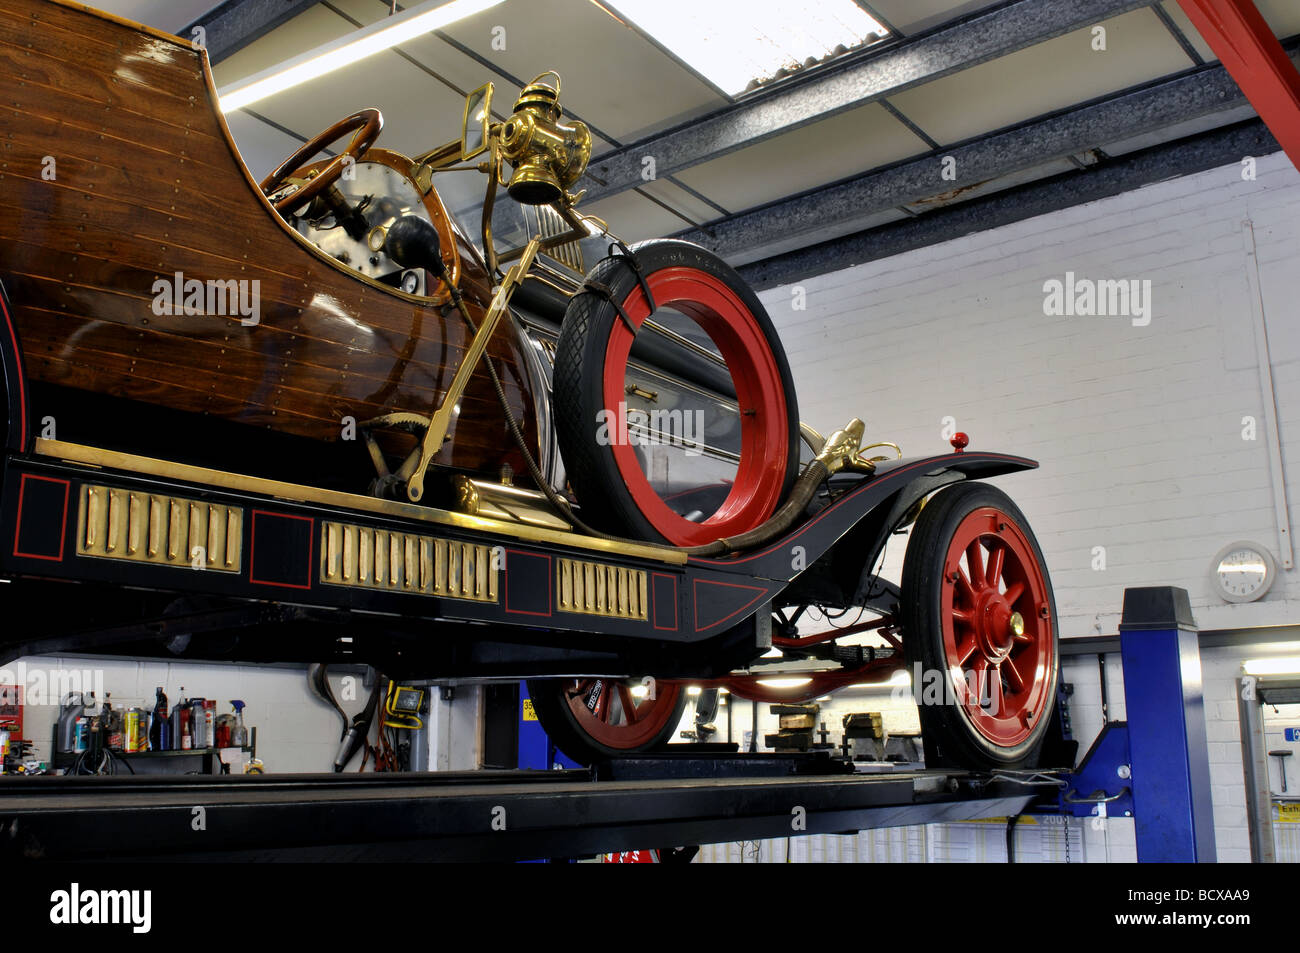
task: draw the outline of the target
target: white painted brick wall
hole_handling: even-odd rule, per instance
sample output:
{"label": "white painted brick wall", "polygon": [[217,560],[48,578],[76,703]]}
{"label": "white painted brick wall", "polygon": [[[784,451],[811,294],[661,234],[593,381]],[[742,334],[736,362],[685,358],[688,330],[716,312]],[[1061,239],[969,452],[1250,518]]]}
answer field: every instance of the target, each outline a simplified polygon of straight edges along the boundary
{"label": "white painted brick wall", "polygon": [[[250,729],[257,727],[258,757],[264,761],[267,773],[328,772],[337,753],[341,723],[335,712],[309,692],[304,670],[241,665],[189,664],[161,661],[140,661],[74,657],[25,658],[4,667],[17,682],[20,661],[29,673],[38,669],[48,672],[59,669],[98,671],[106,691],[111,693],[114,707],[154,706],[155,689],[162,685],[172,707],[183,696],[217,699],[217,713],[230,713],[229,699],[246,701],[245,722]],[[24,735],[36,744],[36,757],[52,761],[52,728],[58,716],[57,700],[50,704],[24,707]],[[356,699],[347,699],[340,675],[330,675],[334,695],[350,716],[362,709],[369,693],[356,677]],[[360,763],[360,756],[352,764],[354,770]]]}
{"label": "white painted brick wall", "polygon": [[[1125,587],[1170,584],[1187,588],[1201,629],[1242,629],[1300,620],[1300,580],[1286,570],[1264,601],[1226,606],[1211,590],[1209,562],[1222,545],[1246,537],[1279,552],[1242,222],[1253,221],[1287,481],[1300,451],[1300,175],[1281,154],[1259,159],[1257,181],[1243,181],[1236,164],[796,283],[806,291],[806,311],[792,310],[792,287],[773,288],[761,295],[781,334],[795,374],[802,419],[827,433],[856,415],[868,420],[868,437],[898,441],[909,455],[946,451],[941,420],[951,415],[978,447],[1039,458],[1041,469],[997,480],[1025,512],[1046,554],[1065,637],[1116,632]],[[1243,645],[1202,654],[1218,857],[1222,861],[1249,860],[1235,683],[1243,659],[1300,647]],[[1151,280],[1153,304],[1150,326],[1136,327],[1124,317],[1046,317],[1043,284],[1069,271],[1081,278]],[[1098,663],[1089,656],[1065,661],[1062,677],[1074,684],[1073,728],[1085,751],[1102,726]],[[1083,824],[1084,853],[1089,861],[1136,859],[1134,822],[1113,818],[1101,827]],[[958,850],[933,825],[926,840],[913,839],[907,860],[992,854],[1002,831],[965,834]],[[1121,658],[1107,656],[1110,718],[1125,718]],[[898,578],[905,546],[891,545],[885,566]],[[1255,416],[1259,440],[1242,440],[1242,417]],[[1291,521],[1298,521],[1300,487],[1288,486]],[[1106,547],[1106,570],[1091,568],[1096,545]]]}
{"label": "white painted brick wall", "polygon": [[[790,287],[771,289],[762,296],[784,340],[795,375],[802,417],[825,432],[860,414],[868,421],[870,437],[897,440],[908,454],[942,452],[941,419],[951,415],[976,446],[1039,458],[1042,469],[999,479],[1028,517],[1046,552],[1066,636],[1116,631],[1124,587],[1170,583],[1188,588],[1201,628],[1245,627],[1296,621],[1300,584],[1289,571],[1264,601],[1248,606],[1226,606],[1212,593],[1208,565],[1221,545],[1247,537],[1278,551],[1241,221],[1254,220],[1285,457],[1300,460],[1300,305],[1300,174],[1280,155],[1259,160],[1257,181],[1244,182],[1236,164],[800,282],[806,293],[806,311],[793,311]],[[1081,277],[1151,280],[1153,304],[1151,325],[1137,328],[1125,317],[1046,317],[1043,284],[1070,271]],[[1255,442],[1241,439],[1241,417],[1251,415],[1261,422]],[[1106,548],[1106,571],[1091,569],[1094,546]],[[892,546],[889,565],[898,569],[903,546]],[[1290,518],[1300,517],[1293,487]]]}

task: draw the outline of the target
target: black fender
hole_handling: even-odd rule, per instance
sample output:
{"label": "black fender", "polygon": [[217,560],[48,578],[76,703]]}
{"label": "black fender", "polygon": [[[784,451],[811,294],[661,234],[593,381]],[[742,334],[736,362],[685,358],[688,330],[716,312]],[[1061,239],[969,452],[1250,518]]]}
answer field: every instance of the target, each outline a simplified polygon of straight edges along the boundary
{"label": "black fender", "polygon": [[841,489],[847,481],[850,485],[839,497],[788,533],[754,552],[731,557],[713,558],[692,557],[688,563],[695,568],[741,573],[753,579],[789,584],[835,549],[844,554],[848,565],[855,568],[845,594],[856,594],[863,571],[870,569],[888,537],[917,501],[945,486],[964,480],[979,479],[1037,468],[1036,460],[1002,453],[969,451],[881,462],[873,474],[859,477],[845,476],[832,478],[832,485]]}
{"label": "black fender", "polygon": [[24,366],[21,347],[13,314],[13,308],[2,281],[0,283],[0,379],[5,391],[3,445],[6,454],[27,452],[32,439],[32,430],[30,417],[30,402],[23,370]]}

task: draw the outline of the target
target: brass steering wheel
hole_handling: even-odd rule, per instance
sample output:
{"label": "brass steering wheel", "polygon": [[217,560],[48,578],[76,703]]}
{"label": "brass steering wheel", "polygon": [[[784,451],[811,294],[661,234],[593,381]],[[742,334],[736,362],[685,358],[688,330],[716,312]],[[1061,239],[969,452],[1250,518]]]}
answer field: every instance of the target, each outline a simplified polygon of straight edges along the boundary
{"label": "brass steering wheel", "polygon": [[339,121],[307,142],[269,174],[259,185],[264,195],[270,195],[324,149],[350,132],[356,132],[346,150],[337,156],[316,175],[286,196],[273,203],[276,212],[283,216],[313,200],[332,186],[342,174],[349,159],[355,164],[378,139],[383,126],[382,114],[376,108],[365,108]]}

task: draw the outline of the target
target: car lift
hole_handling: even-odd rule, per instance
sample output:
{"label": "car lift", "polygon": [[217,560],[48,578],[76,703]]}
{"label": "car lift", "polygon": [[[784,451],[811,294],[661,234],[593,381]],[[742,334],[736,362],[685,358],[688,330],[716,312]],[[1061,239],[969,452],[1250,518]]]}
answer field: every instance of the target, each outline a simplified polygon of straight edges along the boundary
{"label": "car lift", "polygon": [[617,761],[588,770],[459,772],[352,775],[22,778],[0,779],[0,856],[33,860],[514,860],[590,856],[596,853],[1005,817],[1031,812],[1079,816],[1135,815],[1139,861],[1213,860],[1214,844],[1199,658],[1187,594],[1179,588],[1127,589],[1121,633],[1129,721],[1108,723],[1076,771],[978,773],[955,769],[855,771],[854,765],[823,752],[791,754],[720,754],[712,744],[706,754],[652,754]]}
{"label": "car lift", "polygon": [[1033,799],[1035,789],[1017,781],[953,771],[902,772],[876,775],[843,774],[843,763],[827,758],[744,756],[714,760],[669,756],[616,765],[612,771],[488,771],[379,775],[50,778],[4,779],[0,786],[0,857],[35,860],[276,860],[495,861],[587,856],[601,852],[866,829],[1016,815]]}
{"label": "car lift", "polygon": [[1126,589],[1120,634],[1127,721],[1108,722],[1060,794],[1060,813],[1078,817],[1130,816],[1134,819],[1138,862],[1212,862],[1216,861],[1207,737],[1197,634],[1186,590],[1172,586]]}

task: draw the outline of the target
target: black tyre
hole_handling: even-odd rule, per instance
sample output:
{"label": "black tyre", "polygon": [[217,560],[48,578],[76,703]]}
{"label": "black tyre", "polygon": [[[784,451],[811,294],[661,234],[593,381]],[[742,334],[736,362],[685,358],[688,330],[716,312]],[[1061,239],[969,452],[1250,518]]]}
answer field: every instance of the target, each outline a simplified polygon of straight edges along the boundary
{"label": "black tyre", "polygon": [[668,742],[679,724],[688,696],[679,684],[661,685],[651,692],[641,682],[609,678],[583,678],[559,680],[527,680],[527,688],[534,710],[543,729],[559,750],[575,761],[586,764],[646,751]]}
{"label": "black tyre", "polygon": [[903,569],[901,617],[904,645],[919,710],[928,762],[976,768],[1035,767],[1056,700],[1059,664],[1054,598],[1041,550],[1022,513],[1002,491],[983,483],[963,483],[941,490],[921,512],[910,537]]}
{"label": "black tyre", "polygon": [[[629,403],[639,392],[627,369],[635,334],[609,299],[590,292],[575,296],[568,306],[557,345],[554,379],[554,403],[558,442],[585,521],[612,534],[683,546],[707,543],[755,528],[773,514],[793,484],[798,468],[798,412],[788,363],[772,323],[755,294],[731,267],[703,248],[677,240],[643,242],[632,249],[655,304],[655,321],[687,318],[705,332],[726,365],[740,411],[731,421],[738,460],[722,464],[735,469],[723,477],[703,479],[705,486],[677,485],[669,493],[651,482],[642,448],[628,429]],[[595,267],[590,280],[606,287],[638,331],[652,312],[634,269],[625,257],[610,257]],[[632,408],[633,413],[665,412],[674,399],[685,407],[690,391],[660,397],[658,383],[638,389],[655,410]],[[700,506],[701,489],[716,492],[710,502]]]}

